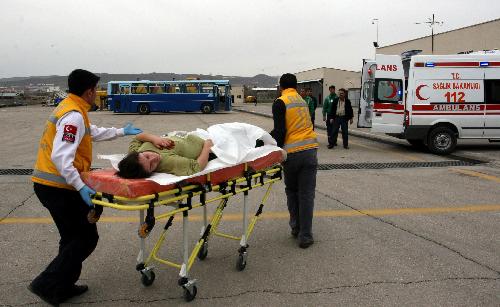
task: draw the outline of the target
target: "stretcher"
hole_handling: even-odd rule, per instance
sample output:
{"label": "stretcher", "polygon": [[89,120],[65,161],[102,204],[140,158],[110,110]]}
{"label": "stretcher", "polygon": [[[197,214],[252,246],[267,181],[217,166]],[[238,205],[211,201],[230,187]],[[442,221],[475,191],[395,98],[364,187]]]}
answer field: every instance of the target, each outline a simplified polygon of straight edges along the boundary
{"label": "stretcher", "polygon": [[[155,279],[153,263],[156,262],[179,269],[178,285],[182,287],[184,299],[191,302],[197,295],[196,279],[190,278],[189,272],[196,259],[204,260],[208,253],[208,241],[212,235],[239,241],[236,269],[240,272],[246,268],[248,253],[248,240],[261,213],[274,183],[282,179],[282,168],[280,164],[283,159],[281,151],[273,151],[265,156],[249,162],[225,168],[203,175],[197,176],[175,184],[164,185],[145,179],[124,179],[117,176],[114,169],[93,170],[82,174],[83,181],[97,192],[92,201],[94,205],[88,216],[90,222],[94,223],[98,221],[104,207],[128,211],[139,211],[139,226],[138,233],[140,244],[136,268],[141,273],[141,281],[144,286],[151,286]],[[238,194],[243,194],[242,216],[243,214],[242,235],[236,236],[217,231],[230,197]],[[177,215],[182,215],[182,227],[183,255],[181,263],[162,258],[157,254],[165,243],[166,233]],[[200,235],[193,248],[189,250],[189,240],[188,231],[190,222],[188,218],[190,211],[197,208],[203,208],[203,224]],[[253,217],[249,221],[248,212],[248,194],[254,189],[268,187]],[[155,225],[161,219],[167,220],[160,235],[149,254],[145,258],[145,240]],[[207,205],[218,203],[210,222],[208,218]]]}

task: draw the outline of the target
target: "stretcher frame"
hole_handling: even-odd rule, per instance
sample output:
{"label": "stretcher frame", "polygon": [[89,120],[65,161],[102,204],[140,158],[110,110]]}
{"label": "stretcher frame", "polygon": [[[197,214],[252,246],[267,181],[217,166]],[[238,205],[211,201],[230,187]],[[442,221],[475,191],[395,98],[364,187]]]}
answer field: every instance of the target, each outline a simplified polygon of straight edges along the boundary
{"label": "stretcher frame", "polygon": [[[184,299],[189,302],[197,296],[197,280],[189,278],[189,272],[196,258],[203,261],[208,255],[208,242],[211,235],[239,241],[238,257],[235,268],[240,272],[246,268],[248,253],[248,242],[256,223],[263,211],[264,205],[275,182],[282,180],[282,168],[279,164],[260,171],[252,171],[245,162],[243,176],[233,179],[221,182],[215,185],[211,184],[210,174],[205,175],[205,184],[190,184],[185,186],[179,185],[175,189],[148,195],[132,198],[111,195],[98,191],[92,200],[95,206],[89,215],[89,222],[97,222],[104,207],[128,211],[139,211],[139,227],[140,247],[137,259],[136,270],[141,273],[141,281],[144,286],[151,286],[155,279],[154,267],[151,263],[156,262],[179,269],[179,276],[178,285],[182,287]],[[243,193],[243,213],[242,232],[240,236],[235,236],[218,231],[218,227],[229,200],[232,196]],[[182,263],[177,263],[171,260],[160,258],[158,252],[165,242],[168,229],[172,224],[175,216],[182,213],[182,230],[183,252]],[[189,211],[198,207],[203,207],[203,226],[198,240],[190,253],[188,236],[189,224]],[[167,219],[159,238],[145,260],[145,241],[158,219]],[[267,189],[253,217],[248,221],[248,195],[251,190],[267,186]],[[207,204],[219,202],[210,222],[208,220]],[[155,207],[171,206],[170,210],[155,216]],[[209,198],[209,193],[218,193],[219,195]],[[199,202],[194,202],[194,197],[199,197]]]}

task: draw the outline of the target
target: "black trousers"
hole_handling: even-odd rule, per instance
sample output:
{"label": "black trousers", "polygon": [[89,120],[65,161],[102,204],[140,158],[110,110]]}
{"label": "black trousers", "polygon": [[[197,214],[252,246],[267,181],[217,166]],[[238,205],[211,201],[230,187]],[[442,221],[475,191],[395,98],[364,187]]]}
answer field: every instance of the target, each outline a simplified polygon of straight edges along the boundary
{"label": "black trousers", "polygon": [[87,219],[87,215],[89,208],[82,199],[78,192],[60,188],[51,187],[35,183],[34,188],[35,193],[43,206],[48,209],[56,225],[60,235],[59,247],[57,255],[42,273],[33,280],[31,285],[49,297],[62,297],[67,290],[74,285],[80,276],[83,262],[94,250],[99,239],[96,224],[90,224]]}
{"label": "black trousers", "polygon": [[333,131],[332,136],[333,144],[336,146],[339,129],[341,129],[342,133],[343,146],[346,147],[348,146],[348,119],[344,116],[336,116],[333,121]]}
{"label": "black trousers", "polygon": [[336,143],[336,139],[334,139],[332,138],[333,130],[333,123],[330,123],[331,116],[330,118],[329,114],[327,117],[326,124],[328,140],[328,145],[333,145]]}
{"label": "black trousers", "polygon": [[318,163],[317,156],[317,149],[310,149],[308,150],[288,154],[287,160],[283,164],[284,168],[285,190],[287,197],[287,205],[290,217],[289,224],[292,229],[299,229],[299,239],[313,239],[312,228],[312,223],[314,207],[317,167]]}

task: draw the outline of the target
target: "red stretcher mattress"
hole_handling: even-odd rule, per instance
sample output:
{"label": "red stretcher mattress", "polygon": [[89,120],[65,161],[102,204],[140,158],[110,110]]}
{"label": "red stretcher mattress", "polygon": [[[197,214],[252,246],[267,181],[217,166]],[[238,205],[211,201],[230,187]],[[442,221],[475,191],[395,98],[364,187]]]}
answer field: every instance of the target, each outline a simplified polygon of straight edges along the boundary
{"label": "red stretcher mattress", "polygon": [[[161,185],[153,181],[145,179],[125,179],[115,175],[116,170],[112,169],[102,169],[82,173],[81,176],[84,182],[95,191],[128,198],[136,198],[142,196],[149,195],[170,190],[176,188],[179,183],[166,185]],[[241,164],[215,171],[210,174],[210,179],[212,186],[226,181],[244,176],[245,164]],[[247,163],[249,170],[260,171],[279,163],[283,160],[282,152],[278,151],[274,151],[263,157]],[[182,185],[195,184],[203,184],[207,183],[207,174],[190,178],[182,181]]]}

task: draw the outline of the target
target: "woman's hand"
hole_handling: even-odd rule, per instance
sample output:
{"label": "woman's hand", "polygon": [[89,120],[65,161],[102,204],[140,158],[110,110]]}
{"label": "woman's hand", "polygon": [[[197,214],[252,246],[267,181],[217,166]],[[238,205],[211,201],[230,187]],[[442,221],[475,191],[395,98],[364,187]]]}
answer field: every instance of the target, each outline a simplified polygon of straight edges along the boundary
{"label": "woman's hand", "polygon": [[204,145],[209,147],[210,148],[214,146],[214,145],[211,139],[208,139],[204,141]]}
{"label": "woman's hand", "polygon": [[150,142],[156,147],[160,149],[172,149],[175,145],[174,141],[171,141],[173,140],[166,138],[156,137]]}

